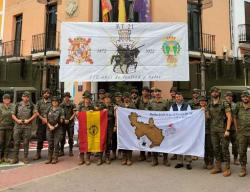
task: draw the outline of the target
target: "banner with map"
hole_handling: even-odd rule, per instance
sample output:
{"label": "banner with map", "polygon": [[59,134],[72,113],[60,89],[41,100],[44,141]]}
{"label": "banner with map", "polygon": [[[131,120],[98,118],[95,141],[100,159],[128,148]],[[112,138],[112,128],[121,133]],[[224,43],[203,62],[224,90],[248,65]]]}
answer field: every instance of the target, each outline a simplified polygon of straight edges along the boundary
{"label": "banner with map", "polygon": [[131,109],[123,108],[118,107],[117,113],[118,121],[117,119],[118,131],[118,149],[136,150],[141,151],[159,152],[176,154],[189,155],[203,157],[204,155],[205,127],[205,115],[202,110],[180,111],[174,112],[148,111]]}
{"label": "banner with map", "polygon": [[189,81],[188,35],[187,23],[122,23],[82,22],[63,22],[61,29],[61,45],[60,68],[60,81],[63,82],[75,81],[82,82],[86,81],[93,82],[118,81]]}

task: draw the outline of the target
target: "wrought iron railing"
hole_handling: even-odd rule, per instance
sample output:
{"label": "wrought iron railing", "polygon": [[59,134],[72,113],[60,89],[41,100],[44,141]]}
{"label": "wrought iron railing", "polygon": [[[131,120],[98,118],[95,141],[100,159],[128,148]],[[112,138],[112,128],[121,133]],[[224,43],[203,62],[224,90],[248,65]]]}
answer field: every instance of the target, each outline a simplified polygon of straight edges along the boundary
{"label": "wrought iron railing", "polygon": [[59,51],[60,47],[60,41],[59,36],[60,38],[60,33],[58,32],[51,32],[46,35],[45,34],[45,33],[34,35],[32,37],[32,48],[31,52],[32,54],[36,53],[40,53],[45,51],[45,38],[47,39],[46,42],[46,51]]}
{"label": "wrought iron railing", "polygon": [[[201,52],[203,50],[204,53],[214,54],[216,53],[215,44],[215,35],[207,34],[203,33],[201,37],[201,34],[199,33],[189,33],[189,50],[192,51],[196,51]],[[203,44],[201,43],[202,41],[203,43]]]}
{"label": "wrought iron railing", "polygon": [[242,43],[250,43],[250,24],[240,24],[242,25],[238,25],[239,38],[239,42]]}
{"label": "wrought iron railing", "polygon": [[9,41],[1,43],[1,49],[0,56],[3,57],[18,57],[22,56],[23,41],[21,40],[11,40],[13,41]]}

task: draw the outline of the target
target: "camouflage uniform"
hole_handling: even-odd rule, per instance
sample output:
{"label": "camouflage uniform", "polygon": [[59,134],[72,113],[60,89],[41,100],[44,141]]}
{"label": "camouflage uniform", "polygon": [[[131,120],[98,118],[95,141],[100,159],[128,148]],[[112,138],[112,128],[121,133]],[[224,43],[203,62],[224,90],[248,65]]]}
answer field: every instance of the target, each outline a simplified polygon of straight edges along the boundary
{"label": "camouflage uniform", "polygon": [[[1,159],[6,162],[8,162],[9,146],[12,138],[13,130],[14,123],[12,117],[12,111],[14,110],[15,106],[12,104],[10,104],[7,108],[4,104],[0,104],[0,161],[1,163]],[[10,100],[10,96],[6,94],[3,97],[3,99],[8,97]]]}
{"label": "camouflage uniform", "polygon": [[[54,130],[50,130],[48,125],[47,132],[47,137],[49,145],[48,150],[48,161],[45,163],[51,163],[52,161],[52,164],[57,163],[59,154],[59,143],[62,139],[63,134],[62,127],[62,123],[65,118],[65,115],[63,110],[60,106],[56,107],[51,106],[47,111],[45,115],[45,116],[47,119],[49,125],[54,126],[55,126],[55,129]],[[59,99],[53,97],[52,102],[55,101],[59,102]],[[52,160],[53,157],[53,162]]]}
{"label": "camouflage uniform", "polygon": [[[37,160],[41,158],[41,151],[43,148],[43,144],[45,139],[46,141],[46,135],[47,125],[42,123],[42,121],[38,116],[37,121],[37,151],[37,155],[32,159]],[[44,118],[45,118],[46,113],[49,108],[51,105],[51,101],[49,98],[46,102],[44,99],[42,99],[37,102],[36,107],[39,114]]]}
{"label": "camouflage uniform", "polygon": [[[29,149],[29,144],[31,133],[31,122],[28,124],[23,124],[25,123],[19,124],[15,123],[14,130],[13,138],[14,140],[14,155],[13,164],[18,162],[18,156],[19,152],[20,144],[23,138],[24,157],[24,158],[27,164],[28,163],[27,161]],[[14,115],[19,119],[20,119],[23,121],[31,118],[36,112],[35,106],[30,102],[29,101],[26,105],[22,100],[21,102],[17,104],[13,112],[11,113]],[[29,93],[25,93],[25,95],[30,95]]]}
{"label": "camouflage uniform", "polygon": [[[230,172],[230,163],[229,142],[229,138],[224,136],[226,130],[225,129],[225,122],[226,114],[227,112],[231,113],[231,109],[228,103],[224,101],[220,100],[219,101],[219,102],[215,104],[212,103],[212,100],[208,105],[208,110],[210,118],[210,124],[211,136],[214,154],[216,162],[216,164],[214,168],[211,172],[213,174],[221,172],[221,168],[222,156],[226,164],[224,172],[228,169]],[[216,90],[220,91],[219,90],[218,88],[212,88],[212,91]],[[231,173],[227,175],[228,177]]]}
{"label": "camouflage uniform", "polygon": [[[153,111],[168,111],[169,109],[169,102],[165,100],[162,99],[158,100],[155,98],[151,100],[149,109]],[[151,153],[153,154],[152,166],[154,166],[158,165],[158,153],[156,152]],[[170,166],[170,163],[168,161],[168,153],[164,153],[163,156],[163,164],[167,166]]]}
{"label": "camouflage uniform", "polygon": [[[240,103],[237,103],[234,113],[234,117],[237,122],[237,130],[239,145],[239,150],[240,162],[242,169],[239,175],[240,176],[245,176],[246,174],[247,154],[247,149],[250,144],[250,102],[245,106],[243,106],[243,102],[238,102]],[[250,97],[249,93],[245,92],[243,92],[242,95],[242,97],[247,96],[249,99]]]}
{"label": "camouflage uniform", "polygon": [[62,139],[60,143],[60,154],[63,155],[64,155],[64,147],[66,140],[66,131],[68,136],[69,151],[69,155],[72,156],[73,156],[73,152],[74,136],[74,118],[72,119],[70,119],[74,113],[75,109],[76,109],[76,105],[72,102],[66,103],[65,101],[61,103],[60,106],[64,111],[65,115],[65,120],[67,120],[70,122],[66,123],[64,122],[62,126],[62,130],[63,134]]}

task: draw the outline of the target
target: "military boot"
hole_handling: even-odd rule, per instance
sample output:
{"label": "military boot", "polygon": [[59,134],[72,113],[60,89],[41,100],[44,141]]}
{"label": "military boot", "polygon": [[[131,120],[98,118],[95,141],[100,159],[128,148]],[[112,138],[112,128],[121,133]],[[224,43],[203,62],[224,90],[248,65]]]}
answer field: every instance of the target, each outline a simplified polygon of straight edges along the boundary
{"label": "military boot", "polygon": [[45,164],[50,164],[52,161],[52,153],[50,152],[49,151],[47,161],[46,160]]}
{"label": "military boot", "polygon": [[231,174],[230,165],[228,164],[226,164],[224,169],[223,172],[223,176],[226,177],[230,176]]}
{"label": "military boot", "polygon": [[37,150],[37,152],[33,158],[33,160],[37,160],[41,159],[41,150]]}
{"label": "military boot", "polygon": [[101,165],[103,163],[102,159],[103,153],[99,153],[98,156],[97,165]]}
{"label": "military boot", "polygon": [[29,164],[29,162],[28,155],[24,155],[23,162],[25,164]]}
{"label": "military boot", "polygon": [[112,153],[111,160],[116,160],[116,150],[113,150]]}
{"label": "military boot", "polygon": [[208,162],[207,169],[209,170],[213,169],[213,164],[209,163]]}
{"label": "military boot", "polygon": [[118,150],[118,160],[122,160],[123,155],[122,154],[121,150]]}
{"label": "military boot", "polygon": [[[127,163],[127,156],[126,152],[123,152],[122,157],[121,165],[122,163],[122,165],[126,165]],[[119,153],[119,152],[118,151],[118,153]]]}
{"label": "military boot", "polygon": [[164,152],[163,157],[163,165],[170,167],[170,162],[168,160],[168,154],[165,154]]}
{"label": "military boot", "polygon": [[53,158],[52,162],[50,163],[54,164],[57,164],[58,162],[58,155],[55,155]]}
{"label": "military boot", "polygon": [[69,156],[71,156],[72,158],[73,154],[73,147],[74,146],[70,145],[69,150]]}
{"label": "military boot", "polygon": [[60,152],[59,153],[59,157],[64,156],[64,148],[61,148]]}
{"label": "military boot", "polygon": [[85,163],[84,158],[84,153],[80,153],[79,158],[78,166],[79,165],[83,165]]}
{"label": "military boot", "polygon": [[16,157],[14,157],[11,161],[10,163],[13,164],[17,164],[19,161],[20,160]]}
{"label": "military boot", "polygon": [[247,173],[246,170],[246,166],[241,166],[241,171],[240,169],[239,177],[245,177]]}
{"label": "military boot", "polygon": [[234,158],[234,165],[240,165],[238,158],[236,158],[238,157]]}
{"label": "military boot", "polygon": [[109,154],[107,155],[106,153],[105,162],[107,164],[111,164],[110,155]]}
{"label": "military boot", "polygon": [[177,155],[175,154],[169,159],[172,160],[177,160]]}
{"label": "military boot", "polygon": [[152,154],[153,153],[149,152],[147,154],[147,159],[146,160],[147,162],[151,162],[152,160]]}
{"label": "military boot", "polygon": [[130,151],[128,152],[128,156],[127,165],[129,166],[133,164],[132,159],[132,151]]}
{"label": "military boot", "polygon": [[146,156],[144,151],[142,151],[140,152],[139,161],[145,161],[146,160]]}
{"label": "military boot", "polygon": [[221,162],[220,161],[216,161],[214,168],[212,169],[210,173],[213,174],[221,173],[222,171],[221,166]]}
{"label": "military boot", "polygon": [[88,153],[87,152],[85,164],[88,165],[90,165],[91,164],[90,159],[90,155],[92,154]]}
{"label": "military boot", "polygon": [[152,160],[151,166],[152,165],[153,166],[157,166],[158,164],[158,157],[153,155]]}

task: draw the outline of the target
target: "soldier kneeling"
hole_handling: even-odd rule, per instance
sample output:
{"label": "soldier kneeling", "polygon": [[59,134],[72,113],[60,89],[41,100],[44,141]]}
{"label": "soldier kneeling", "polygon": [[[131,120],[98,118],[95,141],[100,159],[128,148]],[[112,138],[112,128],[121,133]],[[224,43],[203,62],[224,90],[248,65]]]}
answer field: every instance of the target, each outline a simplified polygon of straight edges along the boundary
{"label": "soldier kneeling", "polygon": [[64,120],[64,112],[62,108],[60,107],[59,106],[59,98],[55,97],[53,97],[52,100],[52,105],[48,110],[46,114],[47,124],[47,137],[49,145],[48,154],[48,160],[44,163],[48,164],[53,163],[51,164],[55,164],[58,162],[59,148],[59,142],[61,141],[63,132],[62,131],[62,124]]}

